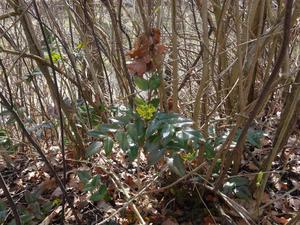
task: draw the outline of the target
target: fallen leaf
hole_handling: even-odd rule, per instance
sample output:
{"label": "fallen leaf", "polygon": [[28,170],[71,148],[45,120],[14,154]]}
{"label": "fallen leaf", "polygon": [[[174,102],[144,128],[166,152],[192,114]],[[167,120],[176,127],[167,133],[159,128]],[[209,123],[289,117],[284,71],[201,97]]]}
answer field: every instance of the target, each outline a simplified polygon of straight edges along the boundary
{"label": "fallen leaf", "polygon": [[162,225],[179,225],[177,221],[175,219],[171,219],[169,218],[163,222]]}
{"label": "fallen leaf", "polygon": [[201,225],[211,225],[215,224],[215,223],[212,217],[211,216],[207,216],[203,218],[203,223],[202,221]]}
{"label": "fallen leaf", "polygon": [[300,198],[291,198],[287,201],[289,201],[289,204],[291,208],[294,208],[292,209],[296,211],[296,212],[300,211]]}
{"label": "fallen leaf", "polygon": [[53,192],[52,191],[51,198],[53,198],[62,196],[62,192],[60,188],[61,187],[57,187]]}
{"label": "fallen leaf", "polygon": [[283,224],[283,225],[287,224],[289,220],[284,217],[278,217],[274,215],[272,215],[272,219],[275,220],[273,221],[279,224]]}

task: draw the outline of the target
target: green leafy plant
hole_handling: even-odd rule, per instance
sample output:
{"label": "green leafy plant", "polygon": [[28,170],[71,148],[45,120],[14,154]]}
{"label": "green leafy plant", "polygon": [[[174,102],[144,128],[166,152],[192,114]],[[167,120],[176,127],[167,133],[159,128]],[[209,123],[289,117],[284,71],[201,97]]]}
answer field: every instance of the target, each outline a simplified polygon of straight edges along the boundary
{"label": "green leafy plant", "polygon": [[107,189],[105,185],[101,183],[100,177],[99,175],[91,176],[89,172],[90,171],[78,171],[78,176],[80,180],[84,185],[84,187],[83,191],[85,192],[89,192],[90,194],[90,195],[89,199],[92,201],[99,201],[103,199],[109,199],[109,197],[107,194]]}
{"label": "green leafy plant", "polygon": [[227,182],[224,183],[223,188],[223,193],[230,196],[235,196],[238,198],[242,199],[246,199],[246,200],[251,198],[251,193],[249,187],[249,182],[248,178],[244,177],[232,177],[234,178],[230,178]]}
{"label": "green leafy plant", "polygon": [[[185,172],[184,160],[191,160],[195,158],[201,142],[205,144],[205,140],[199,131],[192,127],[193,123],[191,119],[186,118],[176,113],[167,113],[158,111],[159,100],[157,96],[157,92],[160,84],[160,76],[154,73],[148,80],[140,77],[134,77],[135,85],[148,97],[135,97],[136,110],[123,107],[114,108],[115,117],[110,119],[111,123],[99,125],[96,129],[89,131],[89,136],[100,138],[102,141],[93,142],[87,149],[87,156],[90,157],[99,151],[103,147],[107,156],[111,155],[113,147],[117,142],[121,150],[127,153],[130,160],[135,160],[138,156],[140,151],[144,150],[147,156],[149,165],[153,165],[163,158],[170,168],[176,175],[183,176]],[[207,157],[212,157],[211,146],[207,146],[209,150],[206,154]]]}
{"label": "green leafy plant", "polygon": [[[43,220],[49,213],[55,205],[54,202],[48,201],[46,202],[40,199],[38,193],[32,193],[28,191],[25,191],[24,194],[25,204],[18,204],[17,208],[20,218],[22,225],[38,224],[38,222]],[[5,219],[7,214],[7,209],[8,211],[7,205],[3,202],[0,201],[0,223],[4,222]],[[15,219],[13,219],[7,224],[11,225],[15,225],[16,223]]]}

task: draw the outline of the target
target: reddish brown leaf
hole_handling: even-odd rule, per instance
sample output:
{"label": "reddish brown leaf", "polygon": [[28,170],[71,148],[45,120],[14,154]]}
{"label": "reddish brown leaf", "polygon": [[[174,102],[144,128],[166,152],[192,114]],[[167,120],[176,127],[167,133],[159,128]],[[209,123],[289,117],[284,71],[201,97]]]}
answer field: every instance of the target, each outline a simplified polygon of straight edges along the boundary
{"label": "reddish brown leaf", "polygon": [[287,219],[284,217],[278,217],[274,215],[272,215],[272,219],[275,220],[273,221],[279,224],[282,224],[283,225],[288,223],[288,219]]}
{"label": "reddish brown leaf", "polygon": [[134,48],[126,54],[134,60],[131,63],[127,64],[128,69],[131,74],[141,76],[146,72],[153,71],[160,68],[163,62],[164,54],[166,51],[166,46],[160,44],[160,30],[157,28],[151,28],[149,36],[144,33],[139,36],[136,40],[134,44]]}
{"label": "reddish brown leaf", "polygon": [[141,76],[146,72],[147,68],[147,67],[146,63],[139,61],[133,61],[132,63],[128,64],[127,65],[128,69],[130,74]]}

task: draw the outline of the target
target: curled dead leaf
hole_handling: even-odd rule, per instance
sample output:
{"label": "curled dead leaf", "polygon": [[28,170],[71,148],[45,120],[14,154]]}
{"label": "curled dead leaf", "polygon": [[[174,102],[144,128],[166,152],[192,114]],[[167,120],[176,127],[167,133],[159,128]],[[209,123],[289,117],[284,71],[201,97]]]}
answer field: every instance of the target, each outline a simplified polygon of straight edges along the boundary
{"label": "curled dead leaf", "polygon": [[130,74],[139,76],[143,76],[144,73],[154,71],[159,68],[160,68],[163,62],[164,57],[164,53],[165,53],[167,49],[165,45],[160,44],[160,36],[161,36],[159,28],[152,28],[149,34],[143,33],[137,38],[134,44],[134,48],[126,54],[133,60],[127,64],[128,69]]}

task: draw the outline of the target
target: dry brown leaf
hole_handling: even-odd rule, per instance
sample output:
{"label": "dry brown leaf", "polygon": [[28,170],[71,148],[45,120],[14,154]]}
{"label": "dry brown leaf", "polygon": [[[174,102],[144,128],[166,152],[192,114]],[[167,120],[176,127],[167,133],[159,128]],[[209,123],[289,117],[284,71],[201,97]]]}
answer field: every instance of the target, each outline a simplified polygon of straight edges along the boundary
{"label": "dry brown leaf", "polygon": [[267,203],[270,201],[270,195],[268,193],[264,192],[262,199],[262,203],[266,204]]}
{"label": "dry brown leaf", "polygon": [[284,217],[278,217],[274,215],[272,215],[272,217],[273,221],[279,224],[280,224],[284,225],[288,223],[289,220]]}
{"label": "dry brown leaf", "polygon": [[169,218],[163,222],[162,225],[179,225],[177,221],[175,219],[171,219]]}
{"label": "dry brown leaf", "polygon": [[58,187],[52,192],[51,197],[52,198],[58,197],[62,196],[63,193],[62,192],[60,188],[61,187]]}
{"label": "dry brown leaf", "polygon": [[134,44],[134,48],[126,54],[133,60],[127,66],[130,74],[139,76],[143,76],[143,73],[153,71],[161,67],[164,58],[164,54],[166,51],[166,46],[160,44],[160,30],[156,28],[151,28],[149,36],[145,33],[141,34],[136,40]]}
{"label": "dry brown leaf", "polygon": [[292,209],[293,207],[293,210],[298,211],[300,211],[300,198],[291,198],[287,201],[289,201],[289,204]]}
{"label": "dry brown leaf", "polygon": [[147,64],[143,62],[139,61],[134,61],[129,64],[127,64],[128,69],[130,74],[134,74],[138,76],[141,76],[145,73],[147,69]]}
{"label": "dry brown leaf", "polygon": [[211,225],[215,224],[215,223],[212,217],[211,216],[207,216],[203,218],[203,223],[202,221],[201,225]]}

